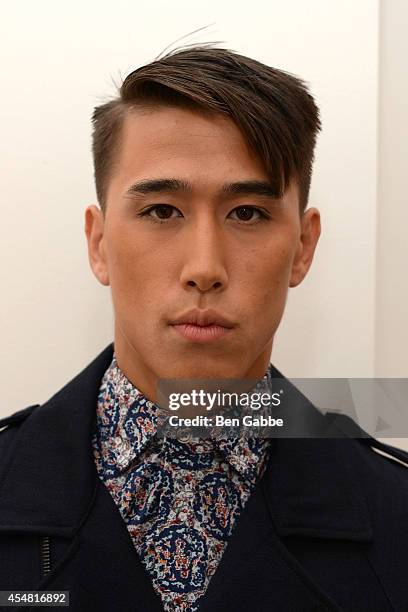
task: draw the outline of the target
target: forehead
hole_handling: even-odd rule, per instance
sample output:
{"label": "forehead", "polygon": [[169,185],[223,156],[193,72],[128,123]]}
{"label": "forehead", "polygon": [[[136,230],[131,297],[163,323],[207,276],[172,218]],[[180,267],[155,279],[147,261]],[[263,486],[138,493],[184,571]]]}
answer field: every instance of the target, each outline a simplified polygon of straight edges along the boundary
{"label": "forehead", "polygon": [[238,127],[229,117],[218,114],[210,114],[188,109],[173,107],[137,108],[127,112],[123,122],[119,152],[117,162],[117,180],[124,181],[129,177],[133,179],[154,173],[160,174],[189,173],[191,179],[200,176],[224,181],[227,175],[240,175],[245,174],[247,178],[267,178],[264,165],[249,147]]}

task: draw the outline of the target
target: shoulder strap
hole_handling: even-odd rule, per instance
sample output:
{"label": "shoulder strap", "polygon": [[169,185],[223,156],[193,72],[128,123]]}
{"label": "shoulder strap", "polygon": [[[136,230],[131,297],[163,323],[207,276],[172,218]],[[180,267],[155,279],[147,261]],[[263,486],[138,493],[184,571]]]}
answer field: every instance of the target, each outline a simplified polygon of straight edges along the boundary
{"label": "shoulder strap", "polygon": [[25,408],[15,412],[12,414],[0,419],[0,428],[9,425],[14,425],[19,423],[25,419],[36,407],[40,406],[40,404],[34,404],[36,405],[31,405]]}
{"label": "shoulder strap", "polygon": [[375,448],[388,454],[398,459],[403,462],[408,464],[408,452],[396,447],[384,443],[375,438],[360,428],[347,414],[328,412],[324,415],[330,424],[335,424],[337,428],[341,429],[345,434],[351,437],[356,438],[362,443],[368,446]]}
{"label": "shoulder strap", "polygon": [[389,445],[378,440],[376,438],[370,437],[371,438],[360,440],[367,444],[384,452],[398,459],[408,465],[408,453],[402,449]]}

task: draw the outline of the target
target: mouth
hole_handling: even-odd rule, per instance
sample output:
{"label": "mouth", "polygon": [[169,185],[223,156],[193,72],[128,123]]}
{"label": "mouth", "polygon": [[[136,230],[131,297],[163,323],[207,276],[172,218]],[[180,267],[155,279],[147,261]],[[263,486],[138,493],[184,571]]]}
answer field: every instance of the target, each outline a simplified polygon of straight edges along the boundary
{"label": "mouth", "polygon": [[212,324],[204,326],[197,325],[189,323],[173,324],[173,328],[184,337],[190,341],[201,342],[210,342],[221,338],[231,332],[232,328],[228,328],[216,324]]}
{"label": "mouth", "polygon": [[224,315],[214,310],[203,310],[193,309],[170,322],[171,326],[176,330],[176,332],[186,339],[193,342],[199,342],[203,343],[218,340],[230,334],[235,326],[233,322]]}

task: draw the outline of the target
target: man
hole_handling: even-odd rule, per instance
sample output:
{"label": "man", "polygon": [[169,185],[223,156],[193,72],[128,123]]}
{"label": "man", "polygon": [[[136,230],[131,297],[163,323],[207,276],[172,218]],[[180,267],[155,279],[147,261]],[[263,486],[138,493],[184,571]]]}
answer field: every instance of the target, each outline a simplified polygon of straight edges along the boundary
{"label": "man", "polygon": [[[316,136],[320,128],[318,109],[304,83],[297,77],[226,50],[204,46],[177,51],[133,72],[125,79],[118,97],[94,110],[93,148],[98,206],[89,206],[84,217],[90,264],[98,282],[110,287],[114,311],[114,342],[44,405],[33,405],[4,419],[0,437],[1,475],[0,504],[0,589],[68,592],[71,610],[296,611],[336,610],[378,612],[408,610],[408,589],[404,568],[408,539],[405,528],[408,504],[406,453],[366,437],[281,438],[173,439],[159,436],[159,379],[252,379],[265,382],[282,376],[270,363],[273,340],[283,314],[288,288],[299,285],[309,270],[320,233],[319,210],[307,206]],[[385,457],[373,450],[375,446],[400,460]]]}

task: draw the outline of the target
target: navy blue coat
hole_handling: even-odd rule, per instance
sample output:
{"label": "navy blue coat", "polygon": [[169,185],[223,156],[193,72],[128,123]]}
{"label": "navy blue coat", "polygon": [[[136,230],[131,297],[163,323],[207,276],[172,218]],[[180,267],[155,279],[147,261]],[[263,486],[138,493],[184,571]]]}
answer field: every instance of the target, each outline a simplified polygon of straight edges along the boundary
{"label": "navy blue coat", "polygon": [[[408,454],[369,437],[353,438],[346,436],[330,439],[277,438],[272,441],[269,464],[263,477],[242,513],[200,607],[201,612],[306,612],[329,611],[366,612],[408,611],[408,469]],[[0,427],[7,425],[0,433],[0,590],[69,590],[71,611],[126,612],[159,611],[163,608],[138,557],[124,522],[109,492],[99,480],[94,463],[90,440],[100,381],[113,356],[112,342],[81,372],[43,405],[30,406],[0,421]]]}

